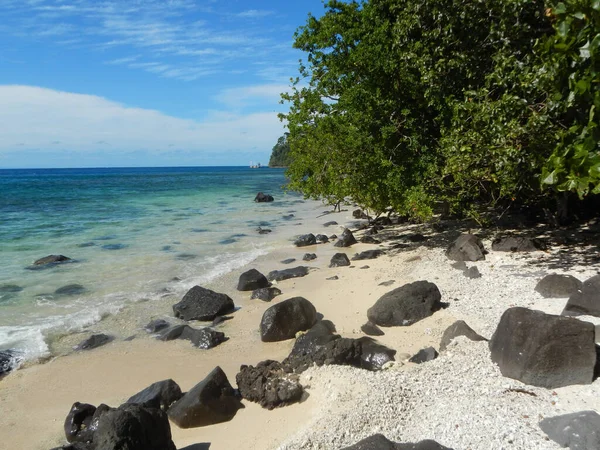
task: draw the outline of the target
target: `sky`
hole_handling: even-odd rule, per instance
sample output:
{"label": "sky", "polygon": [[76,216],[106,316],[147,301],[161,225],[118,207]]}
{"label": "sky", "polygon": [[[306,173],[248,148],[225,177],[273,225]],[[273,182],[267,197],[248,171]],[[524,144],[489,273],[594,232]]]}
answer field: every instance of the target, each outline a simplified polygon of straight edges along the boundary
{"label": "sky", "polygon": [[305,23],[309,12],[318,17],[325,11],[321,0],[227,0],[0,0],[0,168],[174,166],[267,164],[273,145],[285,130],[276,115],[287,108],[279,103],[279,93],[289,90],[290,78],[298,75],[298,61],[304,55],[292,47],[294,30]]}

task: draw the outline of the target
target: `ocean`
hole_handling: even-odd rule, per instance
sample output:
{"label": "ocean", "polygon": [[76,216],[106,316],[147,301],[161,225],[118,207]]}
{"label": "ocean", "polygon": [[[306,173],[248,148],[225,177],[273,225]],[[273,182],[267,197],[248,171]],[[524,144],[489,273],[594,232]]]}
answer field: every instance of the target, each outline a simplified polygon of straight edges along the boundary
{"label": "ocean", "polygon": [[[283,169],[229,167],[179,167],[171,168],[38,169],[0,170],[0,245],[2,260],[0,267],[0,350],[17,350],[27,362],[52,355],[52,341],[72,333],[77,333],[109,317],[127,312],[135,315],[135,304],[148,305],[165,297],[180,298],[192,285],[205,283],[245,265],[291,238],[300,231],[293,227],[302,215],[315,207],[315,202],[305,202],[299,194],[284,191],[285,178]],[[53,254],[65,255],[73,261],[49,267],[36,268],[31,264],[38,259]],[[254,203],[254,196],[261,191],[273,195],[276,200],[271,203]],[[272,229],[272,234],[258,234],[258,227]]]}

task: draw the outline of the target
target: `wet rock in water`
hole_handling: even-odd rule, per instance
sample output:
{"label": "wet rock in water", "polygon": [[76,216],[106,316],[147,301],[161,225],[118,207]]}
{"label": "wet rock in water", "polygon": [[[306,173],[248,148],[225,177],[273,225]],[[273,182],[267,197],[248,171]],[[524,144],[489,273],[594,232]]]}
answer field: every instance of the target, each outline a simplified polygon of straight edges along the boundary
{"label": "wet rock in water", "polygon": [[377,301],[367,312],[368,319],[372,322],[380,326],[408,326],[431,315],[442,307],[441,302],[441,293],[435,284],[427,281],[417,281],[397,288],[383,295]]}
{"label": "wet rock in water", "polygon": [[571,295],[561,315],[569,316],[588,315],[600,317],[600,275],[595,275],[584,282],[581,289]]}
{"label": "wet rock in water", "polygon": [[457,261],[474,261],[485,260],[485,256],[486,252],[481,241],[477,236],[469,234],[462,234],[448,247],[446,254],[449,259]]}
{"label": "wet rock in water", "polygon": [[327,227],[335,225],[337,225],[339,224],[335,221],[329,221],[325,223],[324,222],[323,227]]}
{"label": "wet rock in water", "polygon": [[143,329],[149,333],[156,333],[165,329],[169,327],[171,325],[166,320],[162,319],[157,319],[148,323]]}
{"label": "wet rock in water", "polygon": [[546,249],[546,245],[537,239],[533,239],[525,237],[513,236],[509,236],[505,237],[500,237],[493,240],[492,245],[492,251],[513,252],[528,252]]}
{"label": "wet rock in water", "polygon": [[410,362],[418,364],[431,361],[437,358],[439,354],[433,347],[429,347],[422,349],[408,360]]}
{"label": "wet rock in water", "polygon": [[338,239],[336,243],[333,245],[336,247],[349,247],[352,245],[357,243],[357,241],[354,236],[352,232],[348,229],[346,228]]}
{"label": "wet rock in water", "polygon": [[268,287],[266,288],[257,289],[252,292],[251,299],[259,299],[264,301],[269,302],[277,296],[282,294],[281,290],[275,287]]}
{"label": "wet rock in water", "polygon": [[270,284],[266,277],[256,269],[250,269],[240,275],[238,283],[237,290],[242,291],[251,291],[257,289],[268,287],[270,286]]}
{"label": "wet rock in water", "polygon": [[271,342],[284,340],[293,338],[298,331],[303,331],[312,327],[317,322],[317,313],[315,308],[310,301],[302,297],[295,297],[272,306],[267,309],[264,313],[260,324],[261,340],[264,342]]}
{"label": "wet rock in water", "polygon": [[569,448],[573,450],[593,450],[600,449],[600,416],[596,411],[583,411],[557,416],[544,418],[539,424],[539,427],[554,441],[564,448]]}
{"label": "wet rock in water", "polygon": [[387,439],[383,434],[375,434],[358,442],[351,446],[343,448],[342,450],[452,450],[451,448],[445,447],[433,440],[425,440],[415,443],[396,443]]}
{"label": "wet rock in water", "polygon": [[464,336],[472,341],[487,341],[487,339],[475,332],[465,321],[461,320],[457,320],[445,330],[442,336],[440,343],[440,351],[444,351],[453,339],[459,336]]}
{"label": "wet rock in water", "polygon": [[197,258],[197,255],[188,253],[180,253],[175,256],[178,260],[187,261],[192,260]]}
{"label": "wet rock in water", "polygon": [[380,370],[387,363],[395,360],[394,357],[396,350],[391,349],[369,337],[362,337],[357,340],[360,344],[361,349],[360,356],[362,368],[373,371]]}
{"label": "wet rock in water", "polygon": [[47,256],[42,258],[35,261],[32,265],[36,266],[53,265],[63,263],[68,261],[72,261],[72,259],[63,255],[49,255]]}
{"label": "wet rock in water", "polygon": [[11,284],[3,284],[5,285],[0,285],[0,294],[5,294],[22,292],[23,288],[17,285]]}
{"label": "wet rock in water", "polygon": [[142,406],[162,409],[163,411],[167,411],[169,407],[183,396],[183,394],[178,384],[171,379],[156,382],[129,398],[125,403],[138,404]]}
{"label": "wet rock in water", "polygon": [[229,296],[198,286],[193,286],[185,295],[179,303],[172,306],[176,317],[187,321],[192,320],[196,320],[207,321],[212,320],[219,315],[224,315],[233,312],[235,308],[233,301]]}
{"label": "wet rock in water", "polygon": [[264,194],[263,192],[259,192],[256,196],[254,200],[256,202],[273,202],[274,200],[273,196],[272,196],[268,194]]}
{"label": "wet rock in water", "polygon": [[80,295],[86,292],[86,288],[83,286],[79,284],[70,284],[57,289],[54,293],[56,295],[65,296]]}
{"label": "wet rock in water", "polygon": [[303,247],[312,245],[316,245],[317,243],[316,237],[311,233],[303,235],[302,235],[297,238],[294,242],[295,247]]}
{"label": "wet rock in water", "polygon": [[305,253],[302,259],[304,260],[302,261],[311,261],[317,258],[317,255],[314,253]]}
{"label": "wet rock in water", "polygon": [[373,323],[369,321],[366,322],[366,323],[361,326],[361,331],[367,335],[372,336],[381,336],[385,334],[378,326]]}
{"label": "wet rock in water", "polygon": [[340,278],[336,275],[331,277],[326,278],[326,280],[330,281],[337,280]]}
{"label": "wet rock in water", "polygon": [[267,229],[259,227],[258,227],[256,231],[260,234],[262,235],[271,233],[272,231],[271,229]]}
{"label": "wet rock in water", "polygon": [[322,234],[317,234],[315,238],[316,238],[317,243],[327,243],[329,242],[329,238],[326,235]]}
{"label": "wet rock in water", "polygon": [[114,339],[113,337],[105,334],[95,334],[86,339],[73,348],[77,351],[90,350],[97,348],[106,344],[110,342]]}
{"label": "wet rock in water", "polygon": [[81,248],[85,248],[94,246],[97,245],[93,242],[87,242],[83,243],[77,244],[77,247]]}
{"label": "wet rock in water", "polygon": [[391,285],[395,283],[395,280],[387,280],[389,281],[385,281],[378,284],[380,286],[386,286],[386,287]]}
{"label": "wet rock in water", "polygon": [[162,410],[154,408],[148,408],[135,404],[126,403],[116,408],[109,408],[98,418],[96,430],[93,434],[93,448],[100,450],[177,450],[172,440],[170,425],[167,416]]}
{"label": "wet rock in water", "polygon": [[540,280],[535,287],[535,291],[541,294],[545,298],[567,298],[576,293],[583,288],[583,283],[579,280],[571,275],[549,274]]}
{"label": "wet rock in water", "polygon": [[294,258],[290,258],[280,261],[280,263],[285,264],[290,264],[296,261],[296,259]]}
{"label": "wet rock in water", "polygon": [[332,256],[329,266],[330,268],[339,267],[350,266],[350,261],[345,253],[337,253]]}
{"label": "wet rock in water", "polygon": [[374,250],[370,250],[364,251],[360,253],[355,254],[352,258],[353,261],[375,259],[386,253],[382,250],[376,249]]}
{"label": "wet rock in water", "polygon": [[120,250],[128,247],[128,244],[116,243],[114,244],[107,244],[102,246],[101,248],[105,250]]}
{"label": "wet rock in water", "polygon": [[69,443],[79,442],[84,443],[89,443],[93,441],[93,433],[96,431],[97,421],[93,423],[95,413],[97,419],[103,410],[98,411],[99,414],[96,413],[97,409],[96,407],[90,404],[75,402],[72,406],[70,411],[67,416],[64,423],[64,430],[66,438]]}
{"label": "wet rock in water", "polygon": [[191,389],[167,411],[169,417],[179,428],[189,428],[205,426],[230,421],[243,406],[222,369],[217,366],[207,377]]}
{"label": "wet rock in water", "polygon": [[362,237],[361,236],[360,241],[361,243],[372,244],[380,244],[381,242],[381,241],[376,239],[369,235],[366,235]]}
{"label": "wet rock in water", "polygon": [[298,267],[287,269],[271,271],[266,278],[270,281],[283,281],[288,279],[302,277],[306,276],[309,272],[309,268],[305,266],[298,266]]}
{"label": "wet rock in water", "polygon": [[472,266],[463,272],[463,273],[466,277],[470,279],[474,279],[481,278],[481,274],[476,266]]}
{"label": "wet rock in water", "polygon": [[0,376],[8,373],[16,368],[23,359],[23,354],[15,350],[0,350]]}
{"label": "wet rock in water", "polygon": [[195,329],[187,325],[175,325],[162,333],[159,339],[163,341],[168,341],[176,339],[190,340],[194,346],[201,349],[207,350],[215,347],[227,340],[224,333],[216,331],[210,328]]}
{"label": "wet rock in water", "polygon": [[503,376],[519,380],[524,383],[550,389],[577,384],[588,384],[592,383],[597,357],[595,343],[595,328],[593,324],[568,317],[551,315],[521,307],[514,307],[505,311],[496,330],[489,343],[492,361],[497,363]]}
{"label": "wet rock in water", "polygon": [[258,363],[256,367],[243,365],[241,366],[240,371],[236,376],[236,381],[240,392],[243,398],[260,404],[264,408],[270,409],[291,404],[299,401],[302,397],[303,389],[298,380],[298,375],[285,373],[282,364],[276,361],[267,360]]}

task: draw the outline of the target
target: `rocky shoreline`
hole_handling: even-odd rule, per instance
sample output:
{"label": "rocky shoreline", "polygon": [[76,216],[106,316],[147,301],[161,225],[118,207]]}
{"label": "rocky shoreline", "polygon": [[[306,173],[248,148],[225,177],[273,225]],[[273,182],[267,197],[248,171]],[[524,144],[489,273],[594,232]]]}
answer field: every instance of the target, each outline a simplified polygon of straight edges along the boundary
{"label": "rocky shoreline", "polygon": [[[455,223],[439,224],[435,227],[400,224],[383,217],[370,226],[356,211],[352,219],[340,214],[348,227],[338,227],[339,236],[308,233],[297,238],[293,248],[282,248],[256,264],[222,279],[223,292],[196,285],[173,307],[173,316],[189,324],[152,321],[145,328],[161,341],[184,340],[177,348],[189,358],[194,348],[202,353],[202,379],[185,372],[186,393],[174,380],[182,369],[157,370],[151,386],[129,396],[117,409],[108,387],[95,386],[93,395],[83,388],[78,395],[98,398],[97,407],[87,398],[60,399],[74,404],[65,422],[66,449],[119,449],[117,441],[128,442],[129,448],[198,448],[200,442],[218,450],[235,441],[203,438],[248,425],[250,408],[257,417],[286,423],[280,433],[262,437],[260,426],[248,448],[415,448],[419,449],[508,448],[558,448],[566,443],[574,448],[599,448],[598,414],[600,407],[595,329],[600,301],[598,265],[583,264],[597,248],[595,242],[578,243],[579,261],[573,262],[567,237],[535,229],[535,237],[518,230],[493,235],[465,230]],[[83,359],[91,361],[97,351],[103,361],[119,352],[135,352],[124,342],[114,343],[110,336],[97,335],[79,345],[92,350]],[[0,384],[0,399],[9,398],[27,383],[27,369],[13,373]],[[291,254],[312,265],[273,269],[274,265],[291,263]],[[130,367],[130,375],[144,369],[146,380],[154,375],[147,367]],[[131,361],[151,358],[146,348]],[[55,434],[41,438],[45,443],[61,439]],[[329,221],[319,225],[319,231],[337,225]],[[51,364],[68,364],[71,354]],[[213,321],[212,325],[199,328],[196,321]],[[158,434],[148,441],[147,428]],[[161,382],[160,373],[175,374]],[[189,430],[183,439],[177,428]],[[44,365],[33,370],[43,376]],[[597,235],[579,230],[587,238]],[[0,418],[0,431],[8,429]],[[224,370],[218,361],[226,356]],[[126,394],[120,385],[118,398]]]}

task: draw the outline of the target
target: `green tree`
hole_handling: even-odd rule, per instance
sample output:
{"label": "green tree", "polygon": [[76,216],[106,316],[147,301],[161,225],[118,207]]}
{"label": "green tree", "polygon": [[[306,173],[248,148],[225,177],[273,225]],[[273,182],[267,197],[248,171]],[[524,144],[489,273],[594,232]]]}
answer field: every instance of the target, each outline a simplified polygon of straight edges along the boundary
{"label": "green tree", "polygon": [[285,133],[283,136],[279,137],[277,142],[273,147],[269,162],[269,167],[288,167],[291,161],[290,156],[290,149],[288,141],[288,133]]}

